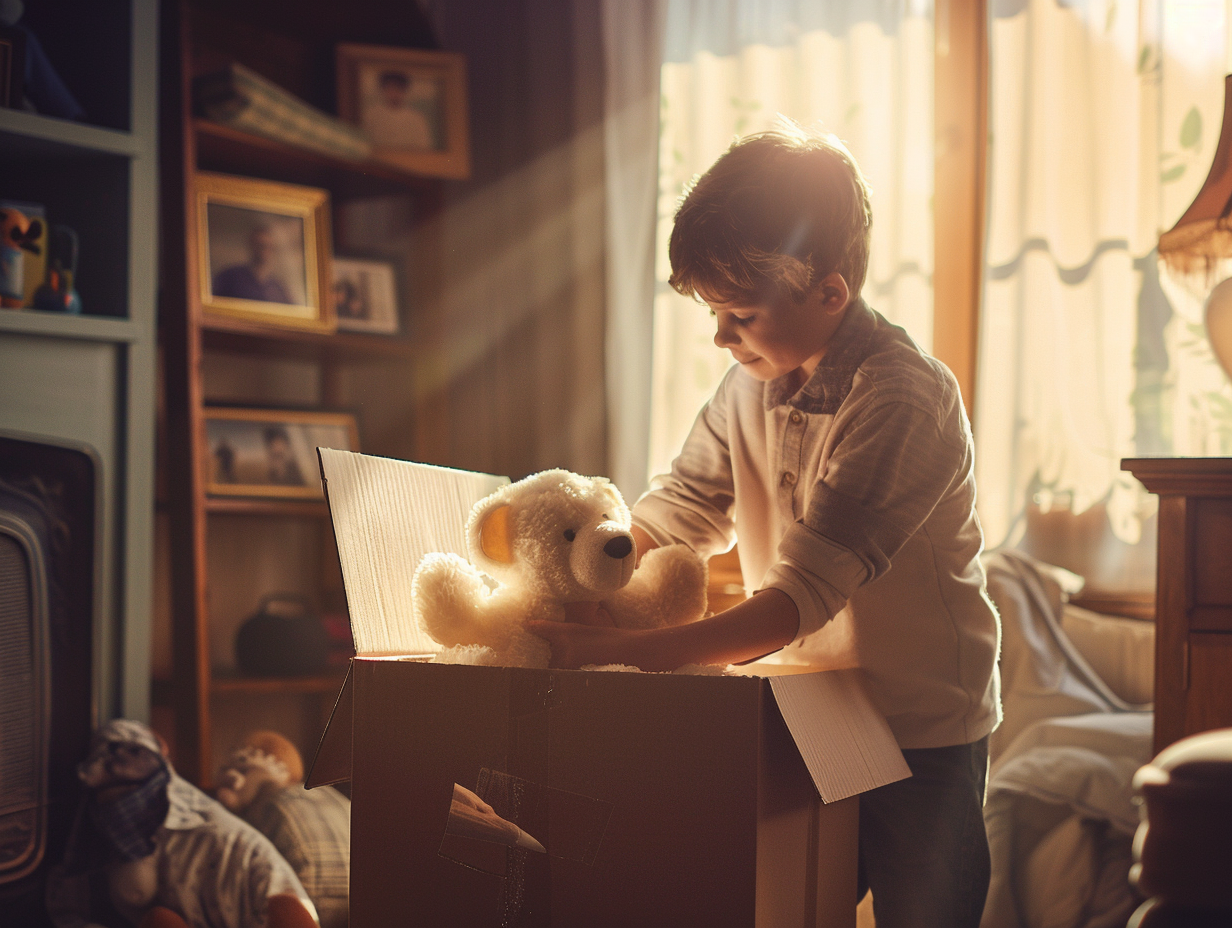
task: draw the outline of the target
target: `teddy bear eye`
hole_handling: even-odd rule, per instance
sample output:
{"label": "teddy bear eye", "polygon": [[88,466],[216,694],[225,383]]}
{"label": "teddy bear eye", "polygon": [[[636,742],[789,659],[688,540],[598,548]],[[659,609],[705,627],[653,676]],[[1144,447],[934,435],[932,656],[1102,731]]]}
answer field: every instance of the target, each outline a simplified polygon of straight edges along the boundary
{"label": "teddy bear eye", "polygon": [[566,540],[570,543],[574,541],[576,536],[576,532],[572,529],[566,529],[563,534]]}
{"label": "teddy bear eye", "polygon": [[602,513],[602,519],[605,520],[610,520],[610,516],[606,513]]}

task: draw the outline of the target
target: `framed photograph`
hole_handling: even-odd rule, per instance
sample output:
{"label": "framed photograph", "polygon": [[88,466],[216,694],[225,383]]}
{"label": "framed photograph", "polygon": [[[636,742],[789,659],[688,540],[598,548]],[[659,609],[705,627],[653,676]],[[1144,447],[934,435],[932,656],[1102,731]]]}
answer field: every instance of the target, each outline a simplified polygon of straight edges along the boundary
{"label": "framed photograph", "polygon": [[359,450],[356,420],[351,414],[330,412],[211,407],[205,410],[207,461],[207,492],[212,495],[318,499],[323,497],[316,448],[321,447],[353,451]]}
{"label": "framed photograph", "polygon": [[399,311],[396,281],[396,269],[393,261],[339,256],[333,259],[333,296],[338,330],[388,334],[396,333],[399,328]]}
{"label": "framed photograph", "polygon": [[339,116],[362,130],[374,144],[373,157],[412,173],[449,178],[467,178],[470,170],[465,57],[457,53],[341,43],[336,52]]}
{"label": "framed photograph", "polygon": [[330,289],[332,279],[329,198],[326,190],[221,174],[197,173],[195,180],[198,265],[201,307],[206,311],[273,325],[326,332],[335,330],[334,303]]}

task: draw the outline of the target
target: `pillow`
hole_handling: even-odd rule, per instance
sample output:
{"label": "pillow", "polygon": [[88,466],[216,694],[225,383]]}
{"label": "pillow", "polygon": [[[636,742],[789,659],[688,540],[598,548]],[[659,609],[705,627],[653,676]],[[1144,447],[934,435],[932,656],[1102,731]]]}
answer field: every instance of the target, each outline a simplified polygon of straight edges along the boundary
{"label": "pillow", "polygon": [[1130,703],[1139,704],[1149,703],[1153,700],[1155,625],[1148,621],[1099,613],[1067,603],[1062,610],[1061,627],[1077,649],[1115,694]]}

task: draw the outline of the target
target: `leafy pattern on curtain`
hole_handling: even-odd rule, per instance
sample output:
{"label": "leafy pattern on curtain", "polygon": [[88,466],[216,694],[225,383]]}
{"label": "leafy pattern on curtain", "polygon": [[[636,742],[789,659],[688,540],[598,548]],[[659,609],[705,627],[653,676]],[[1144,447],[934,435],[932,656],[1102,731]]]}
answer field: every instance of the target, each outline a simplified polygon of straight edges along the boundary
{"label": "leafy pattern on curtain", "polygon": [[667,244],[675,211],[687,182],[704,171],[739,136],[771,127],[779,114],[835,134],[846,143],[869,179],[873,192],[873,243],[864,297],[888,318],[902,325],[927,349],[932,335],[933,39],[931,3],[858,0],[844,4],[800,4],[793,21],[784,23],[782,8],[772,18],[758,2],[672,3],[668,12],[668,43],[674,34],[688,37],[683,48],[669,49],[661,73],[661,134],[650,452],[650,474],[664,472],[679,449],[697,413],[731,362],[728,353],[713,346],[713,325],[706,308],[669,290]]}
{"label": "leafy pattern on curtain", "polygon": [[1013,539],[1027,504],[1069,507],[1078,512],[1106,500],[1113,530],[1132,543],[1155,501],[1119,465],[1123,456],[1232,454],[1232,389],[1212,358],[1201,322],[1203,295],[1188,292],[1162,273],[1155,248],[1158,237],[1186,209],[1205,178],[1218,139],[1223,101],[1226,0],[1028,0],[994,10],[990,54],[991,143],[987,246],[975,423],[980,511],[990,545]]}

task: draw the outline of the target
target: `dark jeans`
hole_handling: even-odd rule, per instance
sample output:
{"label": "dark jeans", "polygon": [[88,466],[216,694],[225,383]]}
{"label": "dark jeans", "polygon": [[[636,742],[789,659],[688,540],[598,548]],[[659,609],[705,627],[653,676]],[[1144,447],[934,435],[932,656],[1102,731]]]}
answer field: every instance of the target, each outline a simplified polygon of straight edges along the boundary
{"label": "dark jeans", "polygon": [[988,764],[988,737],[970,744],[902,751],[914,776],[865,793],[860,797],[859,824],[859,899],[871,888],[877,928],[978,928],[990,879],[990,858],[982,811]]}

